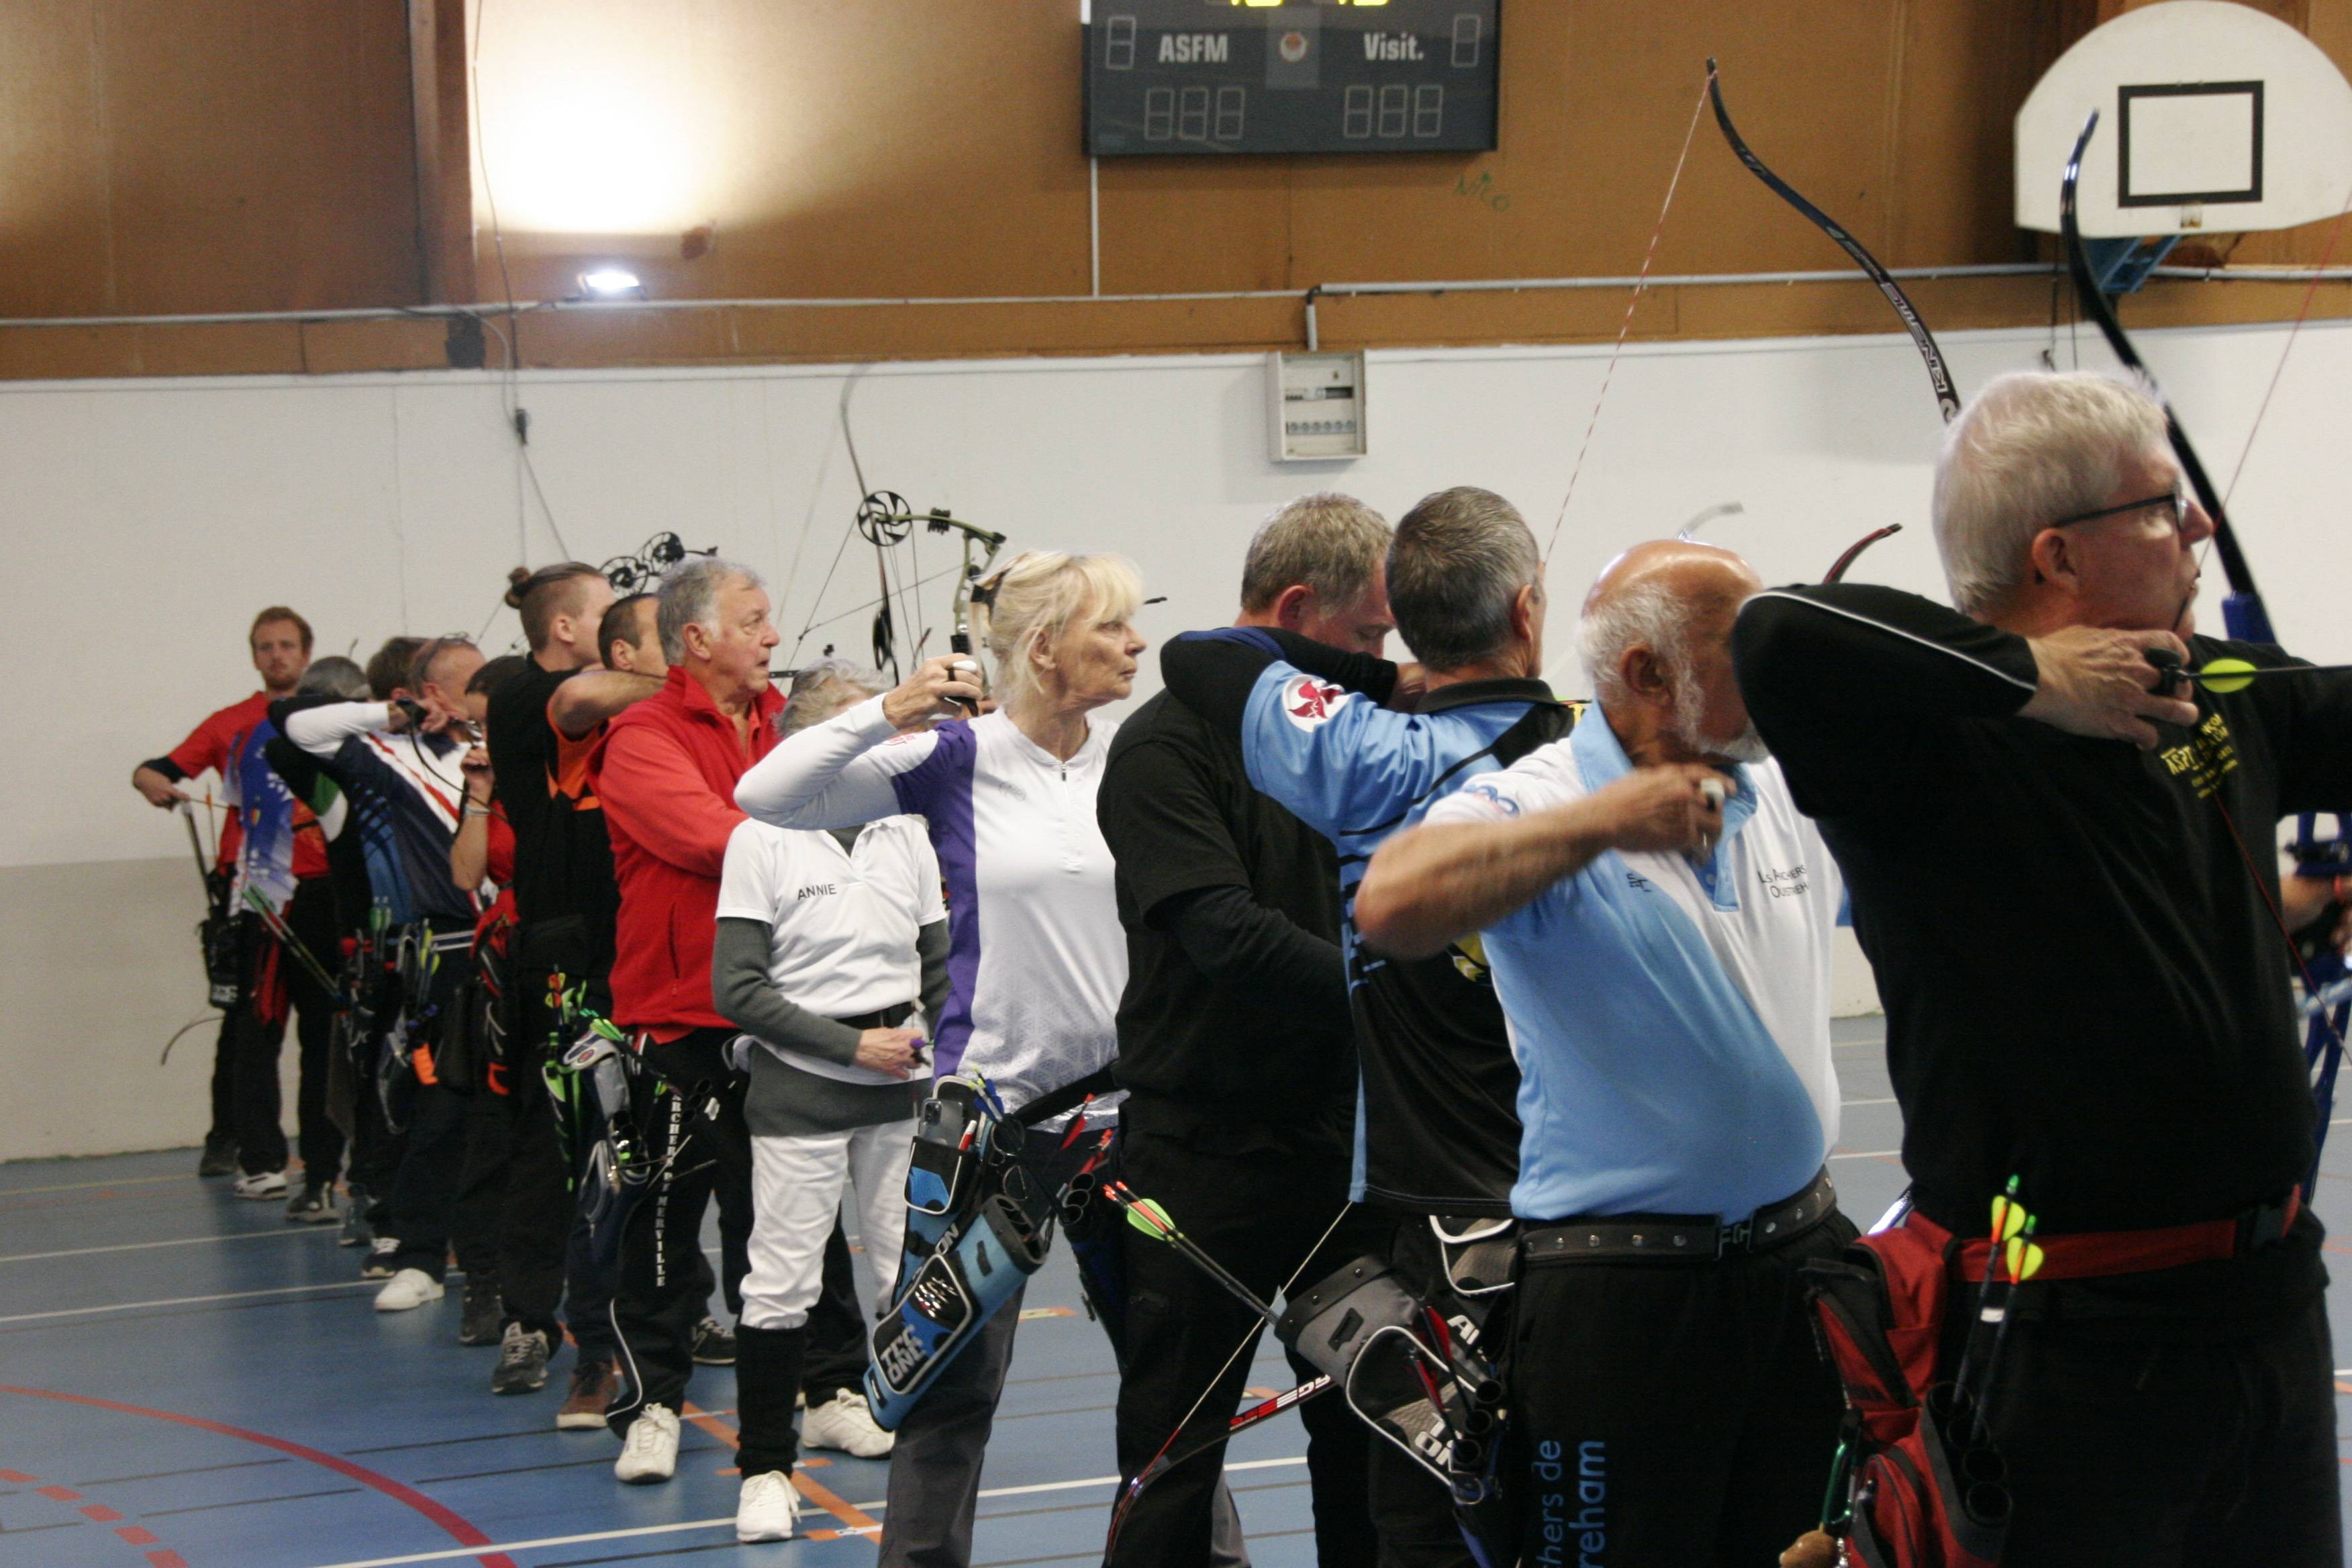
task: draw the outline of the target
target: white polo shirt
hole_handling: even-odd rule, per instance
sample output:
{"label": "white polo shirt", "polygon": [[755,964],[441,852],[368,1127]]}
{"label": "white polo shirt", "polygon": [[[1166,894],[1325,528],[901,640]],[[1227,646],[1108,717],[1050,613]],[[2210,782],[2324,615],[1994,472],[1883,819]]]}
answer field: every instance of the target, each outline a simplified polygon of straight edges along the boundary
{"label": "white polo shirt", "polygon": [[[854,1016],[919,999],[922,979],[916,935],[921,926],[946,919],[940,867],[921,820],[896,815],[866,825],[848,851],[828,831],[780,829],[752,819],[738,825],[730,837],[721,876],[717,917],[757,921],[772,928],[770,981],[786,1000],[829,1019]],[[905,1081],[887,1074],[771,1045],[767,1047],[795,1068],[843,1082],[888,1084]],[[919,1014],[908,1026],[925,1026]]]}
{"label": "white polo shirt", "polygon": [[[1839,1101],[1828,1026],[1832,946],[1842,904],[1843,880],[1814,824],[1796,809],[1776,763],[1734,768],[1739,792],[1725,803],[1723,837],[1709,857],[1608,850],[1484,932],[1484,944],[1520,1065],[1521,1166],[1512,1207],[1535,1221],[1616,1213],[1714,1215],[1732,1222],[1804,1188],[1837,1138]],[[1632,765],[1598,705],[1568,738],[1536,750],[1508,769],[1481,775],[1429,810],[1429,824],[1505,820],[1577,800],[1631,773]]]}

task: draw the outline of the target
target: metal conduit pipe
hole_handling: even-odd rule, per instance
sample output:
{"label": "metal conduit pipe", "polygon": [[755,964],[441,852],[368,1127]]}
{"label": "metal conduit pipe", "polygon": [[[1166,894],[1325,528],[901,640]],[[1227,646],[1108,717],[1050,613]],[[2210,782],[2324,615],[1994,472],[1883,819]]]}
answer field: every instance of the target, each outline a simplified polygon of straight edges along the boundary
{"label": "metal conduit pipe", "polygon": [[[1152,303],[1300,298],[1307,314],[1309,347],[1315,346],[1315,307],[1319,297],[1627,289],[1642,281],[1636,275],[1614,276],[1322,283],[1310,288],[1097,294],[867,297],[780,297],[612,300],[562,299],[520,301],[286,310],[0,318],[0,329],[189,325],[508,316],[551,311],[631,311],[705,309],[856,309],[992,305]],[[1858,269],[1653,275],[1647,288],[1701,288],[1867,281]],[[2297,282],[2352,279],[2352,268],[2201,268],[2167,266],[2154,268],[2152,276],[2211,282]],[[2056,269],[2045,263],[2013,263],[1889,268],[1896,279],[2042,276]]]}
{"label": "metal conduit pipe", "polygon": [[[1311,307],[1314,296],[1628,288],[1638,280],[1633,277],[1601,277],[1335,283],[1298,289],[1150,292],[1147,293],[899,297],[845,297],[632,300],[563,299],[505,302],[267,311],[23,318],[0,318],[0,327],[84,327],[126,325],[177,325],[499,316],[552,310],[633,310],[718,308],[855,308],[1175,302],[1303,297]],[[1694,287],[1863,280],[1860,271],[1831,270],[1654,276],[1649,287]],[[2051,270],[2039,263],[1894,269],[1897,278],[2029,275]]]}

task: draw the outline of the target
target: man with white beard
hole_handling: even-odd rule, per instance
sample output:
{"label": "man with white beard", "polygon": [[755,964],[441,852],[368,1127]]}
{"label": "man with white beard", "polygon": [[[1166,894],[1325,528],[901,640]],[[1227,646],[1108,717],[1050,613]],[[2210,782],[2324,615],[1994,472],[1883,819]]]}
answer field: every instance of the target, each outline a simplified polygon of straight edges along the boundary
{"label": "man with white beard", "polygon": [[1379,849],[1358,891],[1355,920],[1368,947],[1411,959],[1478,930],[1511,1030],[1524,1133],[1511,1208],[1524,1224],[1509,1387],[1526,1561],[1559,1561],[1563,1542],[1616,1568],[1768,1561],[1810,1524],[1842,1411],[1837,1382],[1815,1353],[1798,1268],[1853,1239],[1824,1172],[1839,1110],[1828,1026],[1831,947],[1842,901],[1839,872],[1755,735],[1734,677],[1728,640],[1740,605],[1762,584],[1737,554],[1671,540],[1635,546],[1605,568],[1586,599],[1579,642],[1597,705],[1569,736],[1472,781]]}

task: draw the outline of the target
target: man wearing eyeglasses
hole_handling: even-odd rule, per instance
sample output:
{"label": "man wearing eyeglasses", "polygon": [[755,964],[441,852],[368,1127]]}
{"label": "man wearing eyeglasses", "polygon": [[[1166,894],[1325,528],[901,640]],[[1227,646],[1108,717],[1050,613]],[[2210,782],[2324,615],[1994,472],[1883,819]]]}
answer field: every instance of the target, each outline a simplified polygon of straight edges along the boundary
{"label": "man wearing eyeglasses", "polygon": [[[1993,1358],[1979,1330],[1970,1383],[2011,1478],[2005,1568],[2067,1563],[2341,1563],[2334,1402],[2318,1225],[2305,1205],[2315,1121],[2287,974],[2273,833],[2281,815],[2352,802],[2352,679],[2325,670],[2177,691],[2160,663],[2238,658],[2260,667],[2294,666],[2276,647],[2198,637],[2192,605],[2212,520],[2185,492],[2161,408],[2141,387],[2099,375],[2032,374],[1997,378],[1952,425],[1937,465],[1936,534],[1957,610],[1887,588],[1845,584],[1768,591],[1743,608],[1734,650],[1749,713],[1841,864],[1885,1004],[1915,1208],[1874,1246],[1932,1245],[1926,1271],[1947,1281],[1940,1379],[1950,1380],[1979,1308],[1991,1199],[2014,1177],[2046,1263],[2015,1295],[2011,1343]],[[1974,1237],[1970,1264],[1941,1262]]]}

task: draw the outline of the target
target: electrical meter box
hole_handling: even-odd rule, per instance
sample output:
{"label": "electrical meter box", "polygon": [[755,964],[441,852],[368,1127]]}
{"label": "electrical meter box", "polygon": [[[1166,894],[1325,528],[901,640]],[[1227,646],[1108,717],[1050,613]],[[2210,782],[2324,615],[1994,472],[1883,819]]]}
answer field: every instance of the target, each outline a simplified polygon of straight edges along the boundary
{"label": "electrical meter box", "polygon": [[1364,456],[1368,450],[1365,414],[1365,355],[1360,352],[1276,353],[1269,357],[1268,380],[1271,457],[1277,461],[1347,460]]}

